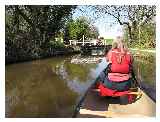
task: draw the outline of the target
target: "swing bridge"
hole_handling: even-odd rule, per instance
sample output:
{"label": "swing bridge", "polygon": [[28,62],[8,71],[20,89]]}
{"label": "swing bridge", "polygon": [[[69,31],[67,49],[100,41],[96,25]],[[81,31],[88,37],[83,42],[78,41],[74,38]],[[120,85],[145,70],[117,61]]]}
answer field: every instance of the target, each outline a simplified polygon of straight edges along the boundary
{"label": "swing bridge", "polygon": [[71,46],[76,46],[80,47],[81,54],[86,55],[104,55],[104,53],[110,49],[111,49],[111,45],[108,45],[105,40],[91,39],[93,40],[86,40],[82,39],[84,40],[69,40]]}

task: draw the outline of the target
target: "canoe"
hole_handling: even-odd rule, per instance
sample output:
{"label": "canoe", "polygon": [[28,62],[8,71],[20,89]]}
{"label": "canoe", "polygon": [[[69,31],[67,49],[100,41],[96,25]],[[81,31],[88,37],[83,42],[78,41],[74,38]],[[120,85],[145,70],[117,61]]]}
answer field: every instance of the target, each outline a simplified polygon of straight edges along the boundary
{"label": "canoe", "polygon": [[128,103],[128,100],[126,96],[125,95],[120,97],[114,97],[106,96],[108,97],[103,97],[99,95],[99,89],[95,89],[95,84],[93,84],[87,91],[78,104],[75,111],[74,116],[74,117],[81,118],[107,118],[126,117],[155,117],[156,115],[156,104],[142,89],[138,89],[138,92],[135,92],[135,94],[141,93],[140,97],[133,102],[132,103]]}

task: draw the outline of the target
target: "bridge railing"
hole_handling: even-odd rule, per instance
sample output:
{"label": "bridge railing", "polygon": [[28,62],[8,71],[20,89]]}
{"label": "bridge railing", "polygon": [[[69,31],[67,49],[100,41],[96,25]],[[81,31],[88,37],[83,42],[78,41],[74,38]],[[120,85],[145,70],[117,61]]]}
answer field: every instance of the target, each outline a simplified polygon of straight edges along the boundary
{"label": "bridge railing", "polygon": [[[98,40],[96,39],[92,40],[81,40],[83,41],[79,40],[69,40],[71,46],[72,45],[76,45],[79,44],[77,45],[81,44],[83,47],[85,44],[96,45],[98,44]],[[101,42],[103,43],[100,45],[107,45],[106,41],[105,40]]]}

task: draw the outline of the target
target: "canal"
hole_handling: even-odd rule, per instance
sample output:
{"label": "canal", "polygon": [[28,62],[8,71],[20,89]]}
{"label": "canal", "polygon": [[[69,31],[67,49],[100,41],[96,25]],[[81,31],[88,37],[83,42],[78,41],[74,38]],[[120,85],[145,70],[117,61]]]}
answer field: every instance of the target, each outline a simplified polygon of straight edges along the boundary
{"label": "canal", "polygon": [[[80,63],[75,64],[70,62],[76,57],[82,57],[79,55],[75,55],[71,56],[66,56],[68,57],[63,56],[34,61],[21,63],[16,64],[6,65],[5,73],[6,85],[6,99],[5,97],[6,103],[6,117],[64,117],[72,117],[76,104],[80,98],[84,93],[88,87],[94,80],[96,76],[97,64],[95,63]],[[135,58],[134,65],[136,74],[137,72],[137,68],[140,67],[140,72],[144,82],[151,86],[155,87],[155,58],[154,54],[147,57],[143,56],[139,59],[140,58]]]}

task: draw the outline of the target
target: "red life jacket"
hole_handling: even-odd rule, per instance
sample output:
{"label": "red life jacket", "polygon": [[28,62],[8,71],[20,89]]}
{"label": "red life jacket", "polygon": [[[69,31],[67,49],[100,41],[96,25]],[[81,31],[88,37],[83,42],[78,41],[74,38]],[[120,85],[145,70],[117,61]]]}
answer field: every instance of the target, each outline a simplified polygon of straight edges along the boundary
{"label": "red life jacket", "polygon": [[[131,63],[131,54],[129,52],[123,53],[122,53],[117,49],[112,49],[111,54],[111,61],[112,63],[111,68],[111,72],[114,73],[119,73],[128,74],[129,72],[130,67],[129,69],[129,67]],[[122,59],[121,60],[121,61],[118,60]]]}

